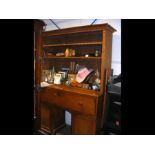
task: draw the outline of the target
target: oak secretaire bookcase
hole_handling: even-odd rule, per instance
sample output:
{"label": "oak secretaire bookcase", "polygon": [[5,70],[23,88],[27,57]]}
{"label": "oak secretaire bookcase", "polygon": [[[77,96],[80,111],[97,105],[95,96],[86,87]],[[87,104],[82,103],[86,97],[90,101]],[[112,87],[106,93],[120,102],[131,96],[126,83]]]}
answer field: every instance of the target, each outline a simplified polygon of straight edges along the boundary
{"label": "oak secretaire bookcase", "polygon": [[[36,96],[35,103],[35,113],[37,121],[37,131],[46,134],[55,134],[57,130],[64,126],[65,126],[65,109],[71,113],[71,130],[70,134],[99,134],[100,132],[101,126],[103,119],[104,99],[104,95],[106,83],[107,80],[110,75],[111,66],[112,46],[112,33],[116,30],[107,24],[98,24],[100,25],[83,26],[43,32],[43,29],[39,29],[39,32],[35,40],[36,49],[35,60],[35,90]],[[91,87],[87,89],[80,84],[76,86],[67,83],[57,84],[52,83],[45,87],[41,87],[41,82],[45,81],[45,72],[54,70],[56,74],[63,69],[61,68],[69,68],[68,73],[71,74],[77,74],[76,69],[77,65],[86,67],[95,71],[92,76],[96,76],[97,72],[100,80],[100,85],[99,89],[95,90]],[[69,56],[65,54],[66,50],[72,49],[72,52],[74,49],[74,54]]]}

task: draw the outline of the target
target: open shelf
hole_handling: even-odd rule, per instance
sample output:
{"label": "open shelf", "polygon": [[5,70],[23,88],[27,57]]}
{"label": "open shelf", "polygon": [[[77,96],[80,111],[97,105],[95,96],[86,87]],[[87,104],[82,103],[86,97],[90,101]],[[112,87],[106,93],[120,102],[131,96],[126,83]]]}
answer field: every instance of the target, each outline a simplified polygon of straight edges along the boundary
{"label": "open shelf", "polygon": [[59,56],[61,57],[57,56],[45,56],[42,58],[47,59],[101,59],[101,57],[83,57],[85,56],[77,57],[65,57]]}
{"label": "open shelf", "polygon": [[43,45],[43,47],[48,47],[61,46],[67,46],[80,45],[102,45],[102,42],[85,42],[81,43],[68,43],[64,44],[66,43],[62,44],[53,44]]}

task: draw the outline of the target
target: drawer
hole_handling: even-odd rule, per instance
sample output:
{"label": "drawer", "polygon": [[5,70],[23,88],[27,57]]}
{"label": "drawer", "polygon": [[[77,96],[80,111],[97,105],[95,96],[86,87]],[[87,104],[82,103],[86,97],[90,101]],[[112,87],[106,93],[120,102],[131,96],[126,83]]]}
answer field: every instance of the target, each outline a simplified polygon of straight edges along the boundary
{"label": "drawer", "polygon": [[56,104],[54,105],[60,106],[66,109],[66,110],[70,110],[78,112],[83,112],[81,113],[93,115],[96,113],[96,101],[95,97],[93,97],[85,95],[81,95],[77,93],[74,93],[61,90],[53,89],[48,89],[48,88],[41,91],[41,101],[46,102],[52,104]]}

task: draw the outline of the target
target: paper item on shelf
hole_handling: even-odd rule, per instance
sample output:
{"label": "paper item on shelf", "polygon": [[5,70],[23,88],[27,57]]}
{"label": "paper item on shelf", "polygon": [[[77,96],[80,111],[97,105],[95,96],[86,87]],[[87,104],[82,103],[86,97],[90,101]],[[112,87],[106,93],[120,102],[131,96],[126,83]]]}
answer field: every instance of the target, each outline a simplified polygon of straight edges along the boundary
{"label": "paper item on shelf", "polygon": [[41,82],[41,87],[47,87],[49,84],[46,82]]}
{"label": "paper item on shelf", "polygon": [[62,74],[58,73],[56,75],[55,73],[54,80],[54,84],[61,84],[61,82]]}

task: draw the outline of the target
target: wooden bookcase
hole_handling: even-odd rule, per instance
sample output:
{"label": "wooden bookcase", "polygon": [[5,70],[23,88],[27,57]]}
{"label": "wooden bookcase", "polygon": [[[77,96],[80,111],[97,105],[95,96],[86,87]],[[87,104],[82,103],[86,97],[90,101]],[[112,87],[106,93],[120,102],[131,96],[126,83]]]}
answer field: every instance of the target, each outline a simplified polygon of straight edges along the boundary
{"label": "wooden bookcase", "polygon": [[[95,71],[93,75],[98,69],[100,81],[100,89],[96,91],[96,90],[74,87],[72,86],[67,86],[63,84],[55,85],[57,84],[51,84],[47,87],[43,88],[39,87],[38,92],[39,93],[38,104],[38,130],[43,133],[50,134],[54,134],[57,129],[65,125],[65,110],[71,112],[72,116],[71,130],[71,134],[99,134],[102,122],[104,102],[104,93],[106,81],[110,74],[111,64],[112,42],[112,33],[116,30],[107,24],[99,24],[101,25],[84,26],[51,31],[45,32],[42,33],[42,37],[40,41],[40,49],[39,58],[37,62],[38,68],[38,72],[36,74],[38,81],[38,86],[40,86],[40,82],[42,82],[43,76],[43,70],[50,70],[54,67],[56,72],[60,71],[62,67],[70,68],[71,61],[81,66],[84,66]],[[62,56],[56,56],[56,53],[64,53],[67,48],[75,50],[75,56],[68,57]],[[99,51],[98,56],[95,56],[95,50]],[[90,56],[85,57],[86,53]]]}

